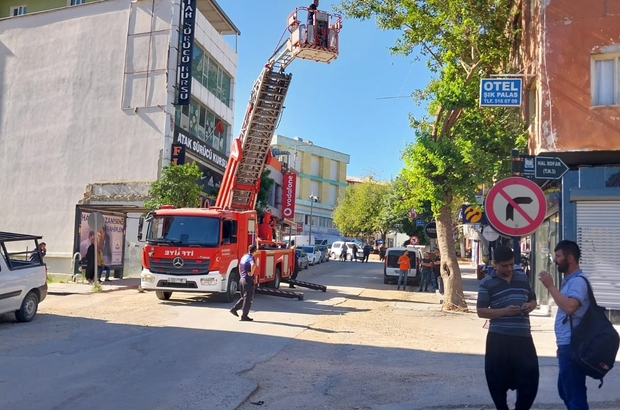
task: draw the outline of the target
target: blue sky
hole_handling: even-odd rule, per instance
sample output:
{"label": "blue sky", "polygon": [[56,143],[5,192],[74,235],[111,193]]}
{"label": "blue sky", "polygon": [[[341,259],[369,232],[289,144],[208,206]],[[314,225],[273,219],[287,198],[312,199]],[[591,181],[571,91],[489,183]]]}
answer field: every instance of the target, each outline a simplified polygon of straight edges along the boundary
{"label": "blue sky", "polygon": [[[361,176],[372,174],[382,179],[387,179],[398,174],[402,167],[400,156],[406,144],[413,141],[413,131],[409,126],[408,114],[423,115],[426,108],[418,106],[409,98],[379,100],[376,98],[409,95],[416,89],[424,88],[430,77],[427,69],[422,61],[414,62],[414,57],[392,56],[388,49],[396,40],[398,33],[382,31],[376,28],[375,22],[344,19],[340,37],[340,54],[338,59],[329,65],[306,60],[296,60],[286,70],[294,75],[286,98],[284,114],[276,133],[290,137],[298,136],[320,146],[348,154],[351,156],[346,175]],[[286,27],[286,17],[298,6],[308,6],[311,0],[304,0],[299,4],[287,0],[251,1],[239,0],[217,0],[241,32],[238,42],[238,66],[235,97],[235,138],[239,130],[252,85],[275,48]],[[331,12],[333,3],[323,0],[318,8]],[[234,35],[227,39],[234,44]],[[299,18],[305,21],[305,14]]]}

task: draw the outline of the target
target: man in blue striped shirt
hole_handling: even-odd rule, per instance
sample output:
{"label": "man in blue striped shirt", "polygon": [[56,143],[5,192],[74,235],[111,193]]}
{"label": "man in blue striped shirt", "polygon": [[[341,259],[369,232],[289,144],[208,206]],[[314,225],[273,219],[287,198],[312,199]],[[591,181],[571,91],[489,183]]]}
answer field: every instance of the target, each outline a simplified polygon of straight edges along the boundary
{"label": "man in blue striped shirt", "polygon": [[501,246],[495,250],[493,264],[495,270],[480,283],[477,302],[478,317],[491,320],[486,342],[485,371],[487,383],[493,402],[498,410],[509,410],[507,403],[507,393],[508,389],[517,391],[516,410],[530,410],[537,394],[539,378],[538,358],[531,334],[529,315],[537,306],[536,297],[524,272],[514,269],[514,253],[509,247]]}

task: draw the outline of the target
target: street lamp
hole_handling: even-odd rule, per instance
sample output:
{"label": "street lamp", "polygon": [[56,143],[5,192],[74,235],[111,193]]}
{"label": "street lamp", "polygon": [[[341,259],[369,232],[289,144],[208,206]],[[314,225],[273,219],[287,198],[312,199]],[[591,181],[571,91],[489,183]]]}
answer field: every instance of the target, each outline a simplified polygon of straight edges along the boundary
{"label": "street lamp", "polygon": [[309,197],[311,205],[310,206],[311,210],[310,214],[309,229],[309,245],[312,245],[312,241],[311,236],[312,232],[312,228],[313,208],[313,204],[318,201],[319,197],[312,194]]}

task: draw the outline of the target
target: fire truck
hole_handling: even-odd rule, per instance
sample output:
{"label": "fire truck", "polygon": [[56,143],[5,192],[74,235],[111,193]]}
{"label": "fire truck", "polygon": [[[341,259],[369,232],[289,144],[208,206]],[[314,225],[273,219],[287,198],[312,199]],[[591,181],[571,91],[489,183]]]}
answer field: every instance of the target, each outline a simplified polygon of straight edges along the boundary
{"label": "fire truck", "polygon": [[177,208],[165,206],[148,214],[140,219],[138,236],[141,241],[145,222],[146,242],[142,255],[141,288],[147,291],[154,291],[160,300],[169,300],[173,292],[219,293],[225,302],[232,302],[236,296],[239,279],[239,262],[251,244],[258,245],[259,251],[255,259],[257,264],[255,283],[265,288],[278,289],[282,279],[288,280],[294,269],[294,249],[284,249],[274,242],[269,212],[260,221],[255,208],[260,185],[260,177],[270,154],[271,140],[282,113],[284,100],[293,76],[284,72],[295,58],[328,63],[338,58],[338,37],[341,27],[341,16],[316,10],[305,25],[297,17],[309,10],[305,7],[299,7],[289,15],[281,41],[268,61],[253,86],[239,136],[233,140],[230,155],[215,206],[207,208]]}

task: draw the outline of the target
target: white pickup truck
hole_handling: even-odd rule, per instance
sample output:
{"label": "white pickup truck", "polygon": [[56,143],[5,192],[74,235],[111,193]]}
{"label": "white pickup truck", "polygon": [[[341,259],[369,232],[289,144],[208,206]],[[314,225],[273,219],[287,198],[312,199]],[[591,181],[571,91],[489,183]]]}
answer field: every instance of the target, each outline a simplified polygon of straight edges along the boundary
{"label": "white pickup truck", "polygon": [[38,309],[38,304],[47,297],[47,270],[39,249],[39,240],[43,237],[5,232],[0,232],[0,314],[14,312],[17,320],[21,322],[30,322],[35,316]]}

